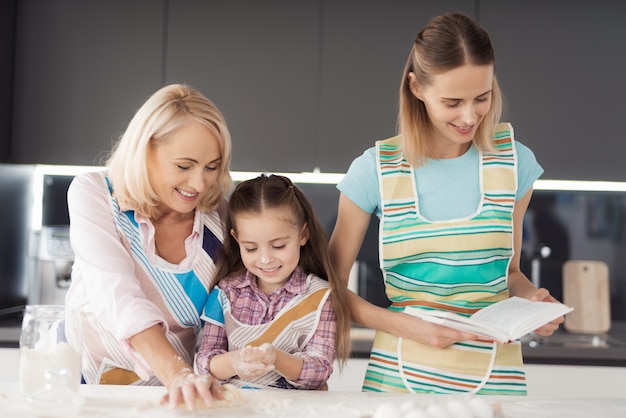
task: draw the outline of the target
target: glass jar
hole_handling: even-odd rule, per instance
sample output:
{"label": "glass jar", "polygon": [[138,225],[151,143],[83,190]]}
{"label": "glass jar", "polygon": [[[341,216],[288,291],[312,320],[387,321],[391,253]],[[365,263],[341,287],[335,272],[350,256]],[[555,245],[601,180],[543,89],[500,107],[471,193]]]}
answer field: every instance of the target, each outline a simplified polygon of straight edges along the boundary
{"label": "glass jar", "polygon": [[[27,305],[24,314],[20,339],[20,382],[22,393],[26,401],[37,411],[56,416],[71,416],[78,413],[82,404],[82,400],[79,395],[79,390],[81,379],[81,363],[80,332],[72,332],[72,345],[67,341],[65,325],[67,315],[74,313],[73,309],[67,309],[61,305]],[[79,321],[70,321],[73,325]]]}

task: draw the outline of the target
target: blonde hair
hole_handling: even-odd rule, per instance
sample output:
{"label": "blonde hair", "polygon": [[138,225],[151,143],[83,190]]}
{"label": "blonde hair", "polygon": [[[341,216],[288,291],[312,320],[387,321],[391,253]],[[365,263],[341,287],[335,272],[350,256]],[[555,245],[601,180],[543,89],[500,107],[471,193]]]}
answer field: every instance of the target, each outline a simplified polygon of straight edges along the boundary
{"label": "blonde hair", "polygon": [[[428,86],[432,84],[432,76],[457,68],[466,64],[479,65],[493,65],[495,70],[495,54],[489,34],[473,19],[461,13],[450,13],[433,18],[416,37],[404,69],[400,89],[398,128],[405,157],[411,164],[417,167],[423,164],[431,155],[425,140],[433,127],[424,104],[411,92],[409,74],[413,72],[419,85]],[[493,149],[493,137],[496,125],[500,122],[503,100],[501,91],[494,74],[491,96],[491,106],[477,130],[473,142],[478,149],[489,151]]]}
{"label": "blonde hair", "polygon": [[220,143],[221,159],[217,181],[198,205],[196,209],[201,211],[215,210],[232,186],[232,181],[229,170],[232,150],[230,134],[223,115],[215,105],[198,91],[189,86],[181,84],[172,84],[159,89],[140,107],[130,122],[126,130],[114,148],[107,162],[108,174],[114,193],[122,210],[134,210],[143,216],[150,218],[158,215],[157,206],[160,200],[150,183],[147,166],[147,153],[151,141],[167,141],[172,133],[186,124],[191,118],[209,128],[217,137]]}

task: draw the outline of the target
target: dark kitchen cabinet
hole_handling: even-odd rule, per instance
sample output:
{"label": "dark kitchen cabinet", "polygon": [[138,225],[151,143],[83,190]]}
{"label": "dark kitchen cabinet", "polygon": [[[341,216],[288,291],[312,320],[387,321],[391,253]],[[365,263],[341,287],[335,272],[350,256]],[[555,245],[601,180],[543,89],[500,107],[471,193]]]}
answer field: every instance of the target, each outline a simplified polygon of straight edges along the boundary
{"label": "dark kitchen cabinet", "polygon": [[162,84],[174,82],[189,83],[203,92],[223,110],[233,137],[233,169],[256,171],[345,171],[352,159],[380,137],[394,135],[397,106],[397,87],[405,58],[418,28],[432,16],[454,7],[472,11],[473,0],[450,0],[436,4],[399,1],[267,1],[242,0],[234,2],[180,0],[160,1],[97,1],[57,0],[19,2],[14,114],[13,157],[16,162],[32,163],[99,164],[142,101]]}
{"label": "dark kitchen cabinet", "polygon": [[17,11],[13,115],[12,156],[13,162],[24,163],[78,164],[92,165],[100,162],[125,127],[136,109],[162,82],[164,22],[164,1],[149,0],[115,1],[50,0],[20,0]]}
{"label": "dark kitchen cabinet", "polygon": [[315,166],[320,79],[319,75],[321,26],[319,1],[249,0],[227,1],[180,1],[170,1],[167,50],[167,80],[171,82],[186,82],[196,87],[217,104],[225,115],[233,140],[233,169],[255,171],[312,171]]}
{"label": "dark kitchen cabinet", "polygon": [[433,2],[415,1],[380,1],[342,0],[344,1],[325,1],[324,14],[323,55],[322,59],[319,122],[319,165],[323,171],[345,172],[352,160],[377,141],[395,135],[398,106],[398,94],[403,69],[414,40],[420,28],[433,17],[449,10],[463,10],[472,16],[475,5],[474,0],[445,0]]}
{"label": "dark kitchen cabinet", "polygon": [[209,2],[199,1],[171,1],[168,34],[167,79],[192,83],[216,101],[225,113],[233,134],[233,170],[300,172],[319,168],[324,172],[344,172],[352,160],[377,139],[394,134],[398,85],[403,65],[417,30],[431,17],[446,10],[463,8],[471,12],[474,4],[472,0],[449,0],[433,4],[424,2],[347,0],[338,2],[266,1]]}
{"label": "dark kitchen cabinet", "polygon": [[13,60],[15,45],[15,13],[17,0],[5,0],[0,3],[0,163],[9,161],[10,155],[11,118],[13,79]]}
{"label": "dark kitchen cabinet", "polygon": [[532,148],[545,170],[543,178],[626,181],[626,167],[623,162],[626,149],[622,125],[626,111],[626,81],[626,49],[623,44],[626,37],[626,2],[619,0],[606,0],[591,2],[587,0],[553,1],[534,0],[520,1],[480,0],[480,18],[494,40],[497,56],[497,73],[507,101],[508,113],[516,132],[516,138]]}
{"label": "dark kitchen cabinet", "polygon": [[477,0],[445,0],[436,2],[360,0],[323,1],[257,0],[218,1],[200,0],[21,0],[16,2],[15,51],[11,137],[8,148],[0,143],[12,162],[35,163],[94,164],[101,162],[139,105],[163,83],[186,82],[200,89],[223,110],[233,134],[233,170],[306,172],[318,167],[325,172],[345,172],[351,161],[376,140],[395,134],[400,76],[416,32],[433,16],[448,10],[462,10],[477,17],[491,33],[497,52],[497,73],[506,98],[506,120],[513,122],[517,138],[532,149],[545,170],[544,178],[626,181],[622,159],[626,146],[620,134],[622,115],[626,114],[625,51],[621,42],[626,36],[626,3],[618,0],[571,0],[564,9],[562,2]]}

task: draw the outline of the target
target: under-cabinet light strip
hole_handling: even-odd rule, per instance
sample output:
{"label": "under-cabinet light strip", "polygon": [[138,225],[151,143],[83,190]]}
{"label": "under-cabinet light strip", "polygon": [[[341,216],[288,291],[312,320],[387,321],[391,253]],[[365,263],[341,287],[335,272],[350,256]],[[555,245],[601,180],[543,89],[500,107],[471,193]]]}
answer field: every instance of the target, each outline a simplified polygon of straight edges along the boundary
{"label": "under-cabinet light strip", "polygon": [[262,174],[275,174],[288,177],[292,182],[297,183],[320,184],[338,184],[343,178],[345,174],[339,173],[324,173],[316,171],[312,172],[254,172],[232,171],[231,175],[234,181],[242,181],[257,177]]}
{"label": "under-cabinet light strip", "polygon": [[534,184],[534,190],[572,191],[588,191],[611,192],[626,192],[626,182],[608,181],[595,181],[573,180],[549,180],[539,179]]}
{"label": "under-cabinet light strip", "polygon": [[[534,184],[534,190],[571,191],[591,191],[626,192],[626,182],[608,181],[559,180],[549,180],[539,179]],[[300,173],[274,173],[287,176],[295,183],[334,184],[338,184],[345,175],[341,173],[302,172]],[[255,177],[261,174],[261,172],[231,172],[232,176],[235,181],[241,181]]]}
{"label": "under-cabinet light strip", "polygon": [[[97,166],[57,165],[37,165],[35,170],[34,201],[31,224],[34,230],[41,229],[43,190],[43,176],[48,175],[77,175],[85,172],[101,170],[105,167]],[[559,191],[622,192],[626,192],[626,182],[608,181],[562,180],[549,180],[539,179],[534,184],[534,190]],[[312,172],[278,172],[274,173],[266,172],[268,174],[279,174],[289,177],[294,183],[323,184],[337,184],[344,178],[344,173],[326,173],[316,170]],[[232,171],[231,175],[234,181],[239,182],[259,176],[265,172],[239,171]]]}

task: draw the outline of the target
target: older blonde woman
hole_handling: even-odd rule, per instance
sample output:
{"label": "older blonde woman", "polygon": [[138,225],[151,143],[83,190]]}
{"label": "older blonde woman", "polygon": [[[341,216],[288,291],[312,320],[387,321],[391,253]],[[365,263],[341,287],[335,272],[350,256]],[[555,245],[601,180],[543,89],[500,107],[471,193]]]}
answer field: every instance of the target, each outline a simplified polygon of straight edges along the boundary
{"label": "older blonde woman", "polygon": [[[215,262],[222,247],[224,197],[231,185],[229,166],[231,155],[231,139],[224,117],[213,103],[193,88],[183,85],[168,85],[155,92],[136,113],[108,160],[106,170],[76,176],[69,189],[70,238],[75,255],[71,286],[66,297],[66,305],[79,307],[83,338],[83,378],[87,384],[112,384],[165,385],[169,391],[164,400],[176,405],[183,401],[192,409],[198,399],[210,404],[214,398],[222,398],[222,388],[212,376],[195,376],[192,365],[198,332],[201,328],[200,315],[214,282]],[[76,328],[69,323],[68,330]]]}

